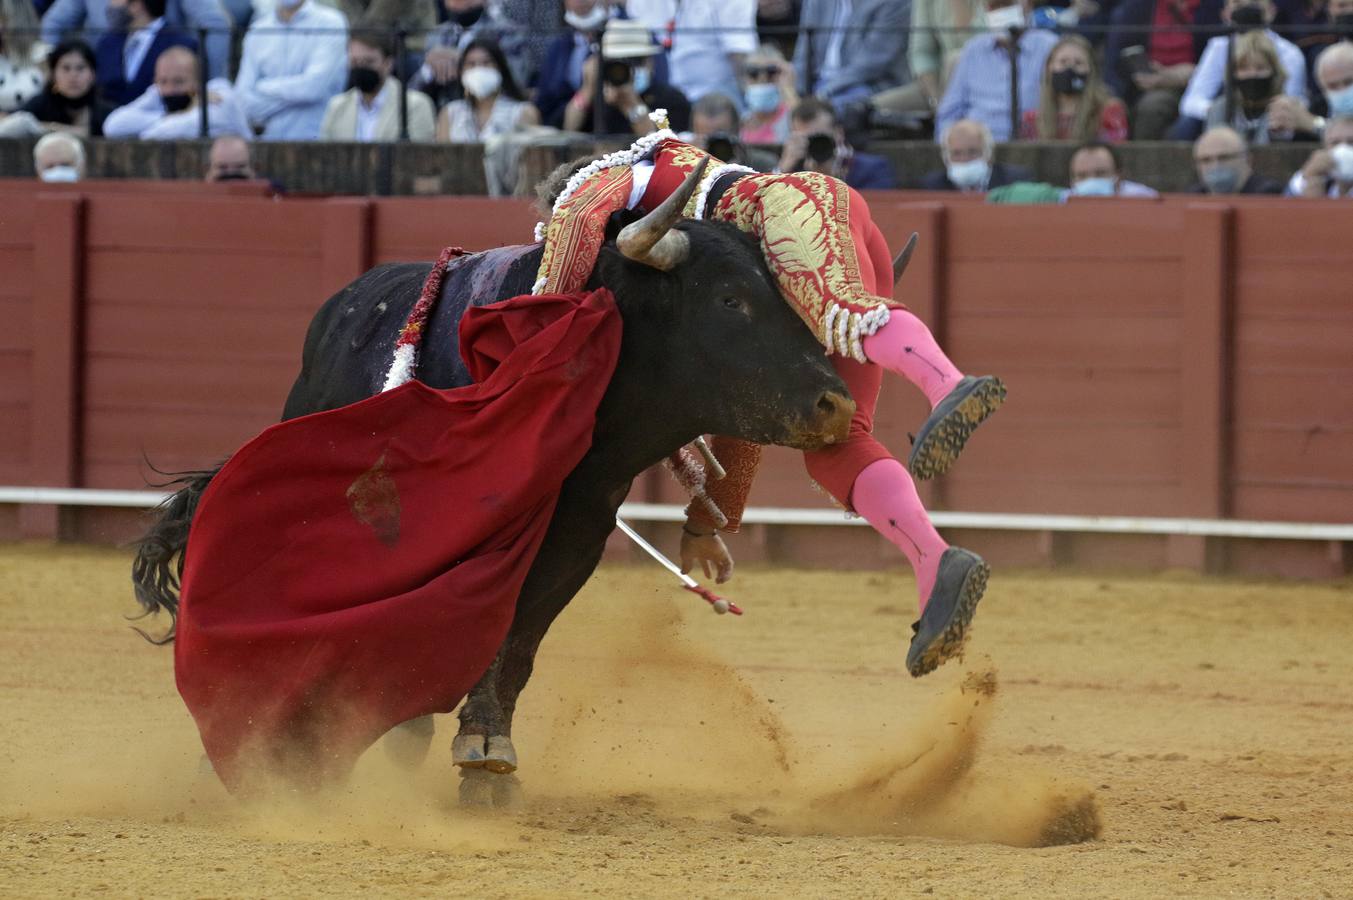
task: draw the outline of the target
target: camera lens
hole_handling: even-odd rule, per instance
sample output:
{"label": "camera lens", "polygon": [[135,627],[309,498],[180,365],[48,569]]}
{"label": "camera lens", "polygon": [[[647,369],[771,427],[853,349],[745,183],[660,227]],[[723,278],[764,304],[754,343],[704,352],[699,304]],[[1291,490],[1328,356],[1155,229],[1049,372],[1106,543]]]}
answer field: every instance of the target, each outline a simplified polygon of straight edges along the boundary
{"label": "camera lens", "polygon": [[720,160],[725,161],[732,159],[736,152],[735,140],[733,136],[724,132],[716,132],[709,135],[706,142],[706,148],[710,155]]}
{"label": "camera lens", "polygon": [[603,78],[606,83],[614,87],[621,87],[632,82],[632,67],[627,63],[622,61],[614,60],[605,63],[603,69]]}
{"label": "camera lens", "polygon": [[834,136],[823,133],[818,133],[809,136],[807,144],[807,154],[809,158],[818,163],[825,163],[834,158],[836,151],[836,142]]}

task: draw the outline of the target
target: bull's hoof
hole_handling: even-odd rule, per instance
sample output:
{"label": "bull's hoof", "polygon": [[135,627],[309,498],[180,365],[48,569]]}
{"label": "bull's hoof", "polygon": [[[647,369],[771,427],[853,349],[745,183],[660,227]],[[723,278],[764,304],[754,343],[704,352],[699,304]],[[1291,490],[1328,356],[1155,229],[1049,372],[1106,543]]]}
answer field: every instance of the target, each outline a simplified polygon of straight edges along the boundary
{"label": "bull's hoof", "polygon": [[483,766],[491,772],[505,775],[514,772],[518,767],[516,754],[510,738],[503,736],[491,736],[487,739],[485,758]]}
{"label": "bull's hoof", "polygon": [[486,739],[484,735],[474,734],[459,734],[453,739],[452,748],[453,764],[464,769],[476,769],[484,767],[486,759],[485,746]]}
{"label": "bull's hoof", "polygon": [[917,480],[926,480],[944,474],[956,460],[976,428],[1004,403],[1007,391],[1002,381],[994,376],[965,376],[936,406],[916,436],[906,467]]}
{"label": "bull's hoof", "polygon": [[389,731],[383,739],[383,748],[388,758],[403,769],[414,769],[422,765],[426,758],[435,732],[435,723],[431,715],[416,718],[402,723]]}
{"label": "bull's hoof", "polygon": [[494,782],[501,778],[480,768],[462,768],[460,773],[459,802],[462,807],[479,808],[490,808],[494,806]]}

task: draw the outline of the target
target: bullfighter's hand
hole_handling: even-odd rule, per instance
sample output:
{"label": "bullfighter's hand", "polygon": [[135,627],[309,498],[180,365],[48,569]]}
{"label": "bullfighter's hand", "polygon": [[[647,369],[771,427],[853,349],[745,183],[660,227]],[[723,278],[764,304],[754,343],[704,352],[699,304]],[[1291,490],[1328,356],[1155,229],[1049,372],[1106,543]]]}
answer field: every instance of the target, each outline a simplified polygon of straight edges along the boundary
{"label": "bullfighter's hand", "polygon": [[717,573],[716,582],[722,584],[732,578],[734,562],[726,546],[717,532],[709,534],[693,534],[687,530],[683,530],[680,552],[681,570],[683,574],[689,573],[696,563],[700,564],[707,578]]}

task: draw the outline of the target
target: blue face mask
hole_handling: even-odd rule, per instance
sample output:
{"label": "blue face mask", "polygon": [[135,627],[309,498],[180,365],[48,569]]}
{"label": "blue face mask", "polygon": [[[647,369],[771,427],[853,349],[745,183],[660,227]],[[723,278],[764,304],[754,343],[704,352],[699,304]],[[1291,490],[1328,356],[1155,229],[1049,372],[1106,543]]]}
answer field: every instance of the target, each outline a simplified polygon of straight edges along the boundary
{"label": "blue face mask", "polygon": [[642,94],[650,88],[651,84],[651,74],[650,69],[646,68],[636,68],[633,73],[633,86],[636,94]]}
{"label": "blue face mask", "polygon": [[1353,115],[1353,84],[1339,90],[1326,94],[1330,117],[1348,116]]}
{"label": "blue face mask", "polygon": [[1105,197],[1115,195],[1116,179],[1105,177],[1084,179],[1075,183],[1072,189],[1073,195],[1091,197]]}
{"label": "blue face mask", "polygon": [[745,98],[748,109],[755,113],[769,113],[774,111],[780,106],[781,98],[779,89],[776,85],[769,83],[757,83],[748,85],[745,92]]}

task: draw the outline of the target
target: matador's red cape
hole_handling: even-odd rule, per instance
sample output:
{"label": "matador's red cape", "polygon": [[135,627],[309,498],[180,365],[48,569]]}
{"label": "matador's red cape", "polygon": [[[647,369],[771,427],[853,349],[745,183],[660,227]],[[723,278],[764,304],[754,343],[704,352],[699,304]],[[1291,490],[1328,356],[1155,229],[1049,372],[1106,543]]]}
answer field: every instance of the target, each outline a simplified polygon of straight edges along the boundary
{"label": "matador's red cape", "polygon": [[189,540],[175,653],[176,680],[217,774],[233,790],[245,785],[254,764],[314,784],[348,772],[360,753],[393,725],[420,715],[450,712],[489,666],[511,623],[518,592],[543,538],[564,478],[588,451],[597,408],[615,367],[621,339],[621,318],[608,291],[523,297],[464,313],[459,345],[475,384],[441,391],[414,381],[350,406],[273,425],[236,453],[216,476],[200,501]]}

